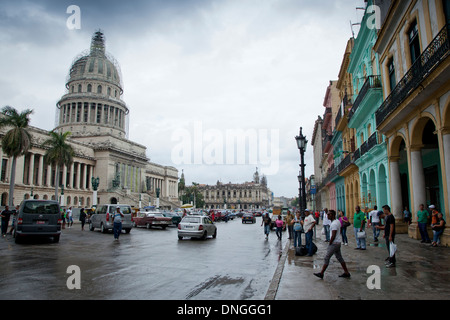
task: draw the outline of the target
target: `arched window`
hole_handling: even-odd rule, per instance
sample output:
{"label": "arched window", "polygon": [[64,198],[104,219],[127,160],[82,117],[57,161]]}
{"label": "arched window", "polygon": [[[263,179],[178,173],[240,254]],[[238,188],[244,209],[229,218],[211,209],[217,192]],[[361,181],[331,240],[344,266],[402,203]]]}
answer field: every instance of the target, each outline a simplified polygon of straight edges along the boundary
{"label": "arched window", "polygon": [[88,84],[87,89],[88,94],[89,93],[92,92],[92,85],[90,84]]}
{"label": "arched window", "polygon": [[80,83],[78,86],[78,93],[81,93],[82,91],[82,86]]}
{"label": "arched window", "polygon": [[97,93],[100,94],[102,93],[102,87],[100,84],[97,88]]}

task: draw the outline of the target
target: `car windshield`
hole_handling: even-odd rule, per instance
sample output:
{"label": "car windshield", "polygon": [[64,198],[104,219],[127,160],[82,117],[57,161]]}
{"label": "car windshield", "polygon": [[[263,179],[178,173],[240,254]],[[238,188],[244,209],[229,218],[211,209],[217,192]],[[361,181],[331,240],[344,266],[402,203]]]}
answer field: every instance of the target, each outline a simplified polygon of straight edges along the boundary
{"label": "car windshield", "polygon": [[60,213],[58,204],[54,202],[32,201],[26,201],[24,205],[23,212],[29,214],[56,214]]}
{"label": "car windshield", "polygon": [[164,217],[163,214],[159,213],[153,213],[155,214],[151,214],[148,216],[159,217]]}
{"label": "car windshield", "polygon": [[185,217],[182,222],[187,223],[200,223],[200,218],[198,217]]}

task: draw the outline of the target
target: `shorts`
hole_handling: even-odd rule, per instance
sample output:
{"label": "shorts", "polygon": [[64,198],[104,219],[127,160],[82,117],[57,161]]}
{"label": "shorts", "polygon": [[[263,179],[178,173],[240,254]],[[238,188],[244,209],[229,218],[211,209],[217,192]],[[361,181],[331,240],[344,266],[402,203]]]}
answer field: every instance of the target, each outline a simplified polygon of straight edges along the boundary
{"label": "shorts", "polygon": [[326,255],[324,259],[324,263],[327,265],[329,265],[330,260],[333,255],[335,255],[336,259],[341,263],[345,262],[341,254],[341,243],[337,243],[339,244],[333,244],[329,245],[327,251]]}

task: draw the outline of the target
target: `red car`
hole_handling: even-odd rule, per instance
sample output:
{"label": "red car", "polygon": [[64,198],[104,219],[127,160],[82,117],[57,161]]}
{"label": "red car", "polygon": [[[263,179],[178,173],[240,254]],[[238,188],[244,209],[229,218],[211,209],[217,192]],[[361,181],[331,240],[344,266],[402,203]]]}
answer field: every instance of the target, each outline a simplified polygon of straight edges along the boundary
{"label": "red car", "polygon": [[152,228],[153,227],[160,227],[165,230],[168,226],[172,224],[172,218],[168,217],[165,217],[162,213],[158,212],[138,212],[137,216],[133,218],[133,226],[136,227],[144,227],[144,226],[148,229]]}

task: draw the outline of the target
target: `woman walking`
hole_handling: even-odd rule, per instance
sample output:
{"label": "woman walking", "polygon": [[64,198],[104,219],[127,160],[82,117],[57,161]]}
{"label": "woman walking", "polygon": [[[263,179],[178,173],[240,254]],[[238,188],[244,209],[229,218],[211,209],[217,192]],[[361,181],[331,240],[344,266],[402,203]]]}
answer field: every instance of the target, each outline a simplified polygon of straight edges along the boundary
{"label": "woman walking", "polygon": [[339,220],[341,224],[341,232],[342,244],[348,246],[348,239],[346,234],[347,230],[347,226],[348,228],[350,225],[350,223],[348,219],[345,215],[343,211],[340,210],[339,213]]}

